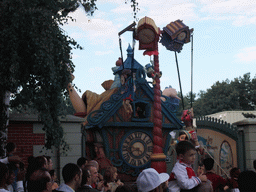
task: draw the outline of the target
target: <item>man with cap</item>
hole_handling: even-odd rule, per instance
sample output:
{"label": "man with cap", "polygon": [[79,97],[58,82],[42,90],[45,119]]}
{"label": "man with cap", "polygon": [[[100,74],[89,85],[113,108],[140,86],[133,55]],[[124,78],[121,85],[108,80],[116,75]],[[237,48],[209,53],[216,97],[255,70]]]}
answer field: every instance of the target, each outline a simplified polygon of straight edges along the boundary
{"label": "man with cap", "polygon": [[168,182],[169,176],[167,173],[163,173],[159,174],[154,168],[149,168],[144,170],[139,174],[139,175],[136,181],[138,190],[140,192],[157,192],[162,191],[162,184]]}

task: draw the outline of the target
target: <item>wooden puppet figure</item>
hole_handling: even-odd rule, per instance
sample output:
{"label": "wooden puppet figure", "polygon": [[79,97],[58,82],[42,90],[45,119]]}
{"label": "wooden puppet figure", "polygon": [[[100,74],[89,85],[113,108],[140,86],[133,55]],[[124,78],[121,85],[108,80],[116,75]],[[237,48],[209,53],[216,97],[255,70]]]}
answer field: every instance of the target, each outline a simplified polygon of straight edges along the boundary
{"label": "wooden puppet figure", "polygon": [[193,121],[194,115],[193,108],[185,110],[184,109],[182,116],[181,115],[181,120],[184,122],[185,126],[185,130],[189,132],[191,138],[190,140],[194,143],[195,147],[199,150],[202,155],[203,151],[203,148],[201,148],[199,143],[198,140],[195,127],[193,125]]}
{"label": "wooden puppet figure", "polygon": [[132,74],[131,70],[127,69],[125,69],[122,71],[121,78],[121,94],[123,94],[123,105],[126,112],[130,115],[131,115],[133,111],[132,107],[131,102],[133,102],[134,93],[136,90],[134,75]]}

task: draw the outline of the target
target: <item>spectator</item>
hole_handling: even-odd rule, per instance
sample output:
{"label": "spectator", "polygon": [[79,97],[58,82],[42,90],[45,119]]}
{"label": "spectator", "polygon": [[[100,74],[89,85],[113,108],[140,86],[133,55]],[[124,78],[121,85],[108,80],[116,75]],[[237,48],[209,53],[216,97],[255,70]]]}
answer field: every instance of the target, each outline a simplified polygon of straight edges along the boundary
{"label": "spectator", "polygon": [[7,188],[6,190],[7,185],[8,173],[8,169],[6,165],[2,163],[0,163],[0,192],[8,192]]}
{"label": "spectator", "polygon": [[99,165],[97,161],[93,160],[92,160],[88,162],[88,165],[92,165],[92,166],[96,167],[97,171],[99,171]]}
{"label": "spectator", "polygon": [[52,190],[57,189],[59,187],[57,183],[57,177],[55,171],[56,170],[51,170],[49,171],[51,178],[52,186]]}
{"label": "spectator", "polygon": [[205,169],[206,173],[204,174],[208,177],[206,178],[209,179],[212,183],[213,191],[217,191],[219,189],[223,190],[225,185],[226,185],[227,181],[222,177],[221,176],[216,174],[216,172],[215,174],[213,170],[214,164],[214,160],[211,158],[207,158],[203,160],[203,162]]}
{"label": "spectator", "polygon": [[170,192],[175,192],[185,190],[195,190],[196,187],[204,181],[206,182],[207,181],[207,177],[206,176],[202,174],[198,176],[197,177],[191,165],[195,163],[195,158],[196,150],[194,145],[188,141],[181,141],[176,145],[177,161],[173,168],[169,181],[169,187],[168,187]]}
{"label": "spectator", "polygon": [[253,162],[253,167],[256,172],[256,158]]}
{"label": "spectator", "polygon": [[43,156],[38,156],[34,158],[32,158],[30,159],[30,163],[28,165],[27,172],[25,176],[25,182],[28,182],[30,177],[32,173],[39,169],[43,168],[47,169],[47,159]]}
{"label": "spectator", "polygon": [[52,160],[50,156],[43,156],[46,158],[47,162],[47,170],[49,171],[53,169],[53,164]]}
{"label": "spectator", "polygon": [[92,189],[93,178],[90,172],[90,168],[88,167],[84,168],[82,171],[83,173],[82,178],[81,187],[78,188],[77,192],[99,192],[99,191],[93,188]]}
{"label": "spectator", "polygon": [[[95,160],[90,160],[87,165],[91,166],[96,167],[97,173],[97,178],[96,182],[92,184],[92,187],[97,189],[102,188],[104,183],[103,178],[103,177],[99,172],[99,165],[97,161]],[[92,171],[91,169],[90,171]]]}
{"label": "spectator", "polygon": [[139,175],[136,181],[138,190],[140,192],[155,192],[160,190],[161,192],[162,188],[162,184],[166,182],[168,182],[169,176],[167,173],[163,173],[159,174],[156,170],[152,168],[147,168],[149,169],[144,169]]}
{"label": "spectator", "polygon": [[121,185],[117,187],[115,191],[116,192],[132,192],[132,188],[128,185]]}
{"label": "spectator", "polygon": [[62,170],[62,176],[64,181],[57,190],[58,191],[70,192],[74,192],[79,186],[80,188],[82,177],[82,172],[78,165],[71,163],[69,163],[65,165]]}
{"label": "spectator", "polygon": [[7,154],[6,155],[7,157],[12,156],[14,155],[12,154],[16,152],[16,147],[15,143],[11,142],[9,142],[8,144],[7,142],[6,148],[6,152]]}
{"label": "spectator", "polygon": [[239,174],[238,179],[238,187],[240,191],[241,192],[256,192],[256,184],[255,186],[256,180],[256,173],[253,171],[252,171],[246,170],[248,171],[244,171]]}
{"label": "spectator", "polygon": [[196,186],[197,192],[213,192],[212,182],[209,180],[205,181],[207,182],[202,182],[197,188]]}
{"label": "spectator", "polygon": [[[22,192],[24,191],[23,182],[25,174],[25,170],[21,170],[16,168],[15,164],[11,163],[7,165],[9,172],[6,184],[7,184],[7,187],[8,191],[13,192],[13,191]],[[15,177],[17,180],[15,187],[13,187],[14,181],[15,183]],[[17,173],[17,177],[15,176],[15,172],[13,171],[17,170],[18,171]]]}
{"label": "spectator", "polygon": [[31,175],[28,182],[27,183],[27,191],[30,192],[51,192],[52,190],[52,185],[50,175],[46,168],[41,168],[36,170],[35,170]]}
{"label": "spectator", "polygon": [[230,172],[230,177],[232,178],[228,179],[227,184],[227,189],[228,187],[231,191],[232,192],[239,192],[238,185],[238,177],[240,173],[240,169],[236,167],[235,167],[231,169]]}
{"label": "spectator", "polygon": [[93,164],[89,163],[85,166],[85,169],[89,169],[90,170],[91,178],[92,176],[91,181],[92,179],[91,183],[92,187],[100,191],[102,191],[104,187],[104,181],[102,180],[100,181],[99,179],[99,175],[97,167],[96,168]]}
{"label": "spectator", "polygon": [[88,162],[88,158],[86,157],[80,157],[77,161],[77,165],[82,169],[85,167]]}
{"label": "spectator", "polygon": [[111,192],[115,192],[116,188],[119,186],[125,185],[121,182],[121,181],[117,179],[118,175],[117,170],[117,168],[113,166],[109,167],[108,167],[105,172],[104,177],[104,182],[105,182],[109,185],[110,189]]}

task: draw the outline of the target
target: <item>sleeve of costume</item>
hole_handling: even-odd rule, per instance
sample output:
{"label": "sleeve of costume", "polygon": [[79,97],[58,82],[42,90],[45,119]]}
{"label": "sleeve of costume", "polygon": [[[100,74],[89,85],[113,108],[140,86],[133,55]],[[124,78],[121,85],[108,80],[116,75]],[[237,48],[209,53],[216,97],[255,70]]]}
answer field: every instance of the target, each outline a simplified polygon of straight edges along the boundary
{"label": "sleeve of costume", "polygon": [[177,180],[177,182],[181,189],[187,189],[187,190],[191,189],[195,187],[201,183],[201,181],[198,177],[194,176],[193,176],[190,178],[189,179],[188,173],[185,166],[179,165],[181,166],[176,166],[174,170],[173,171],[174,174]]}
{"label": "sleeve of costume", "polygon": [[6,158],[0,159],[1,164],[2,163],[7,164],[9,163],[8,158],[7,156]]}
{"label": "sleeve of costume", "polygon": [[23,181],[17,181],[17,192],[24,192]]}

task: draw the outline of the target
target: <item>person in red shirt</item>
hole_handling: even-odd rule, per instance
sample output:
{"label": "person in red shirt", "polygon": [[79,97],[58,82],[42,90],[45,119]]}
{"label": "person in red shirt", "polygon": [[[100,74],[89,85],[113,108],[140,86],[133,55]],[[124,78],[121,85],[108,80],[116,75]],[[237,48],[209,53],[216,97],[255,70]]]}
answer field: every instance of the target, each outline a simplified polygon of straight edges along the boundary
{"label": "person in red shirt", "polygon": [[213,172],[214,160],[211,158],[207,158],[203,160],[203,165],[205,166],[205,170],[208,181],[209,179],[212,183],[213,191],[218,191],[218,189],[219,189],[223,190],[227,183],[227,179],[226,181],[224,178],[217,174]]}

